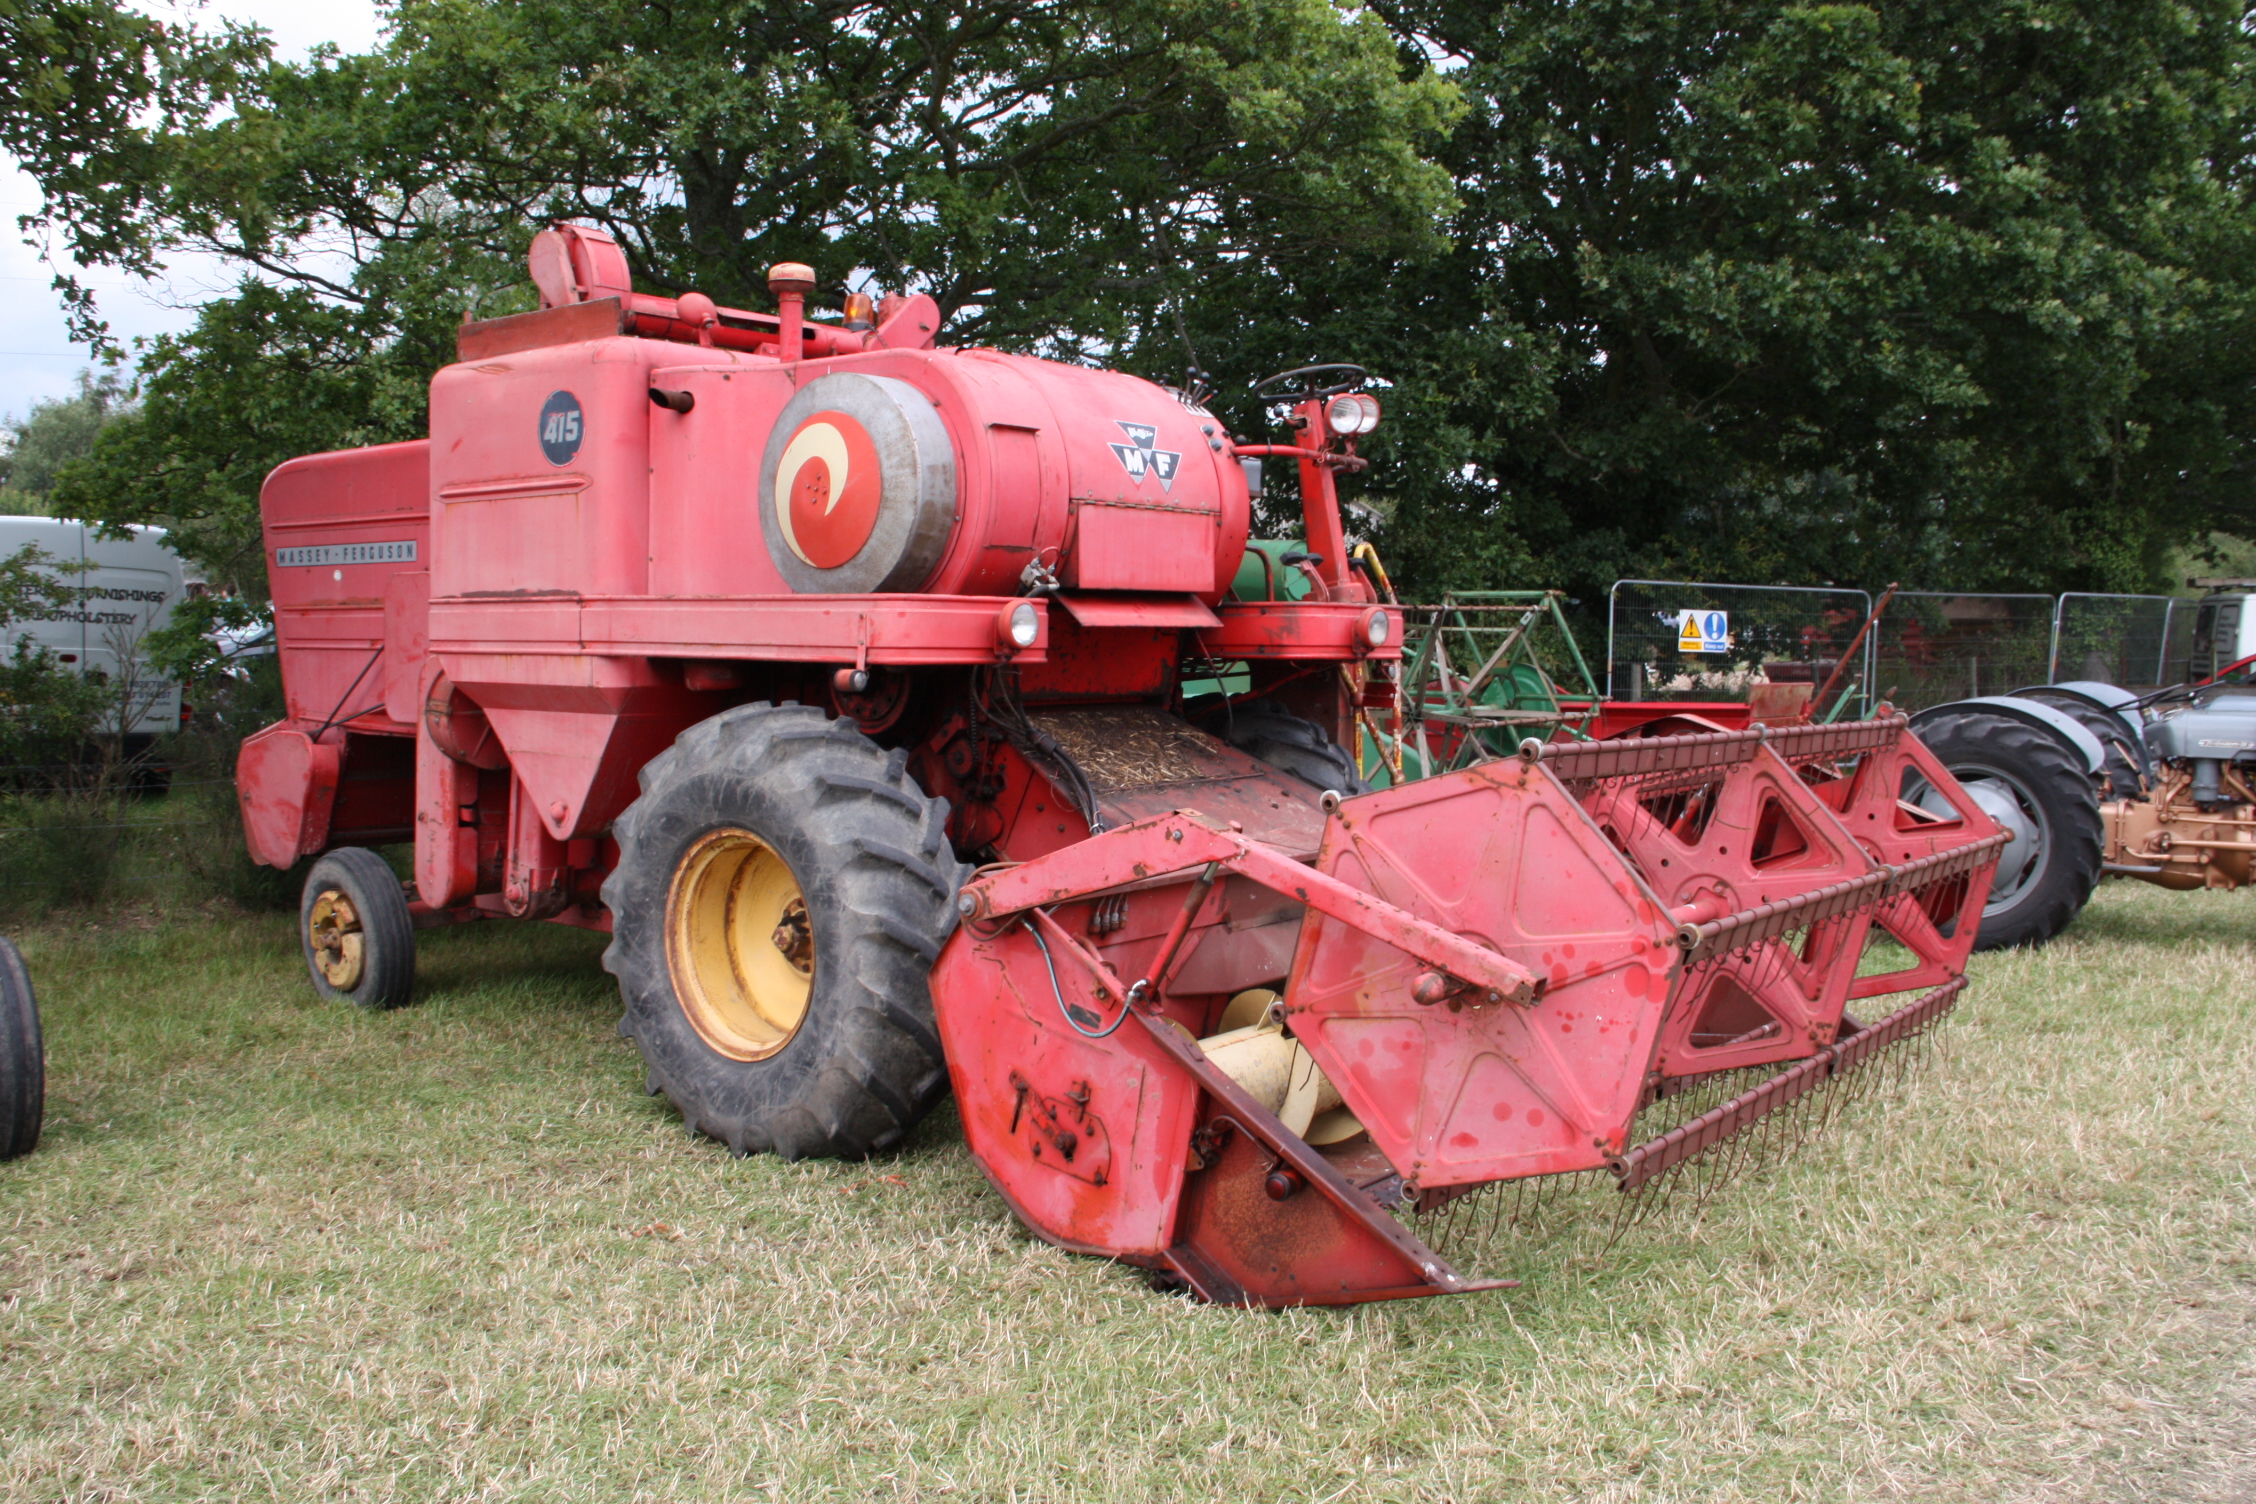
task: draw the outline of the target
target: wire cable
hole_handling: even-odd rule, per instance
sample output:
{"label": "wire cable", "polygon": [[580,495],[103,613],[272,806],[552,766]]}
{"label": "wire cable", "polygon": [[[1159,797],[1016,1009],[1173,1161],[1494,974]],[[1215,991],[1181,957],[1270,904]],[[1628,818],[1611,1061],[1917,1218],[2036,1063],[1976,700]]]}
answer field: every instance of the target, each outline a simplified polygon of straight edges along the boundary
{"label": "wire cable", "polygon": [[1124,1024],[1132,1010],[1126,1003],[1122,1004],[1119,1014],[1112,1023],[1099,1030],[1092,1030],[1084,1026],[1074,1017],[1073,1007],[1065,1002],[1055,970],[1054,961],[1037,925],[1029,919],[1022,922],[1043,956],[1053,993],[1061,1014],[1070,1027],[1082,1037],[1093,1040],[1101,1040],[1107,1038]]}

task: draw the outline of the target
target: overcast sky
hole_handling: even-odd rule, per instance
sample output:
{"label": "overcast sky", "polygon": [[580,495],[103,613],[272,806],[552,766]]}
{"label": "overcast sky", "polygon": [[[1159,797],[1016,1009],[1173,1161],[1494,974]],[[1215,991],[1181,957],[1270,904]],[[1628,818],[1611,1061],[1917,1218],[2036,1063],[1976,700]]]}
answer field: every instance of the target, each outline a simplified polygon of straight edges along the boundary
{"label": "overcast sky", "polygon": [[[89,363],[84,348],[70,344],[57,300],[48,287],[53,272],[14,230],[15,217],[39,207],[36,187],[4,153],[0,156],[0,334],[0,415],[23,416],[34,402],[73,391],[75,374]],[[349,51],[366,51],[376,43],[382,19],[374,0],[218,0],[188,13],[205,26],[220,17],[259,24],[273,34],[279,55],[294,60],[322,41]],[[145,284],[105,270],[90,276],[113,332],[122,340],[189,327],[197,303],[226,290],[234,279],[216,263],[203,258],[179,258],[162,281]],[[143,4],[142,10],[180,14],[161,5]]]}

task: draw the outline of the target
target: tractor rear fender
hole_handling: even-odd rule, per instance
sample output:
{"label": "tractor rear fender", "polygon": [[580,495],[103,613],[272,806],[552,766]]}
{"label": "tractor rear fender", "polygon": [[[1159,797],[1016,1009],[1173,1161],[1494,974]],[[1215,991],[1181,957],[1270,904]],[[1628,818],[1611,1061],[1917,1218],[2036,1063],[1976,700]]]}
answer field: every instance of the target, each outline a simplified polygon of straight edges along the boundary
{"label": "tractor rear fender", "polygon": [[2144,724],[2138,706],[2139,696],[2119,686],[2102,681],[2064,681],[2056,684],[2029,686],[2013,691],[2015,697],[2025,697],[2040,691],[2059,697],[2066,697],[2112,713],[2134,737],[2140,735]]}
{"label": "tractor rear fender", "polygon": [[1924,709],[1912,717],[1910,725],[1915,734],[1922,724],[1952,713],[1984,713],[2017,719],[2054,736],[2081,759],[2086,771],[2097,776],[2105,766],[2106,754],[2102,743],[2088,730],[2063,711],[2030,699],[2008,696],[1964,699]]}
{"label": "tractor rear fender", "polygon": [[2012,698],[2029,700],[2064,712],[2117,752],[2122,766],[2109,770],[2114,793],[2120,797],[2135,796],[2140,786],[2155,777],[2154,759],[2144,737],[2145,725],[2136,694],[2103,681],[2073,681],[2057,684],[2028,686],[2014,691]]}

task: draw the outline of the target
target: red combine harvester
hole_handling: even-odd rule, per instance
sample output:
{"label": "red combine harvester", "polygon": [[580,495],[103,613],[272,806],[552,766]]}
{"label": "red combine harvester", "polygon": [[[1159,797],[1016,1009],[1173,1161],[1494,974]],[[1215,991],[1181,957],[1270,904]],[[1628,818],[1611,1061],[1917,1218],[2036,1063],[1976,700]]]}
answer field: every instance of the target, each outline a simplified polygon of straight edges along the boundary
{"label": "red combine harvester", "polygon": [[[953,1084],[971,1151],[1015,1212],[1052,1242],[1149,1266],[1217,1302],[1333,1303],[1478,1289],[1461,1237],[1531,1179],[1599,1172],[1631,1192],[1717,1150],[1925,1029],[1952,1005],[2001,835],[1964,799],[1946,816],[1900,798],[1907,777],[1954,788],[1898,722],[1544,744],[1449,775],[1365,794],[1341,745],[1357,708],[1390,694],[1403,623],[1351,570],[1333,481],[1379,413],[1352,367],[1308,368],[1263,384],[1295,428],[1291,444],[1239,445],[1195,399],[1127,375],[933,343],[939,312],[928,298],[852,299],[841,325],[806,322],[807,268],[776,267],[777,316],[633,293],[620,250],[600,233],[560,226],[534,241],[541,311],[463,326],[459,361],[433,379],[430,440],[293,460],[269,478],[262,502],[290,716],[244,745],[239,788],[252,851],[277,867],[315,856],[302,909],[305,955],[321,992],[374,1007],[407,1000],[416,927],[505,915],[607,929],[628,1034],[689,1124],[742,1153],[859,1156],[896,1144]],[[1305,600],[1235,598],[1251,518],[1247,457],[1293,462],[1304,508]],[[1248,693],[1187,708],[1181,690],[1231,665]],[[414,840],[413,900],[369,845]],[[1912,991],[1914,999],[1864,1025],[1845,1012],[1853,999]]]}

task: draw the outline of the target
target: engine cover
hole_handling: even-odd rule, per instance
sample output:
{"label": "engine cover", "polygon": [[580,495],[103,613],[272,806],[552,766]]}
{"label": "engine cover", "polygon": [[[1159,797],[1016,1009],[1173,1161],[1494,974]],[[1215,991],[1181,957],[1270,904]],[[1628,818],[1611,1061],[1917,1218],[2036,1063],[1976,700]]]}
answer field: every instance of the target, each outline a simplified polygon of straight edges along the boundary
{"label": "engine cover", "polygon": [[2157,720],[2146,727],[2145,736],[2150,751],[2160,760],[2227,761],[2256,756],[2256,697],[2230,696],[2204,706],[2190,707]]}

